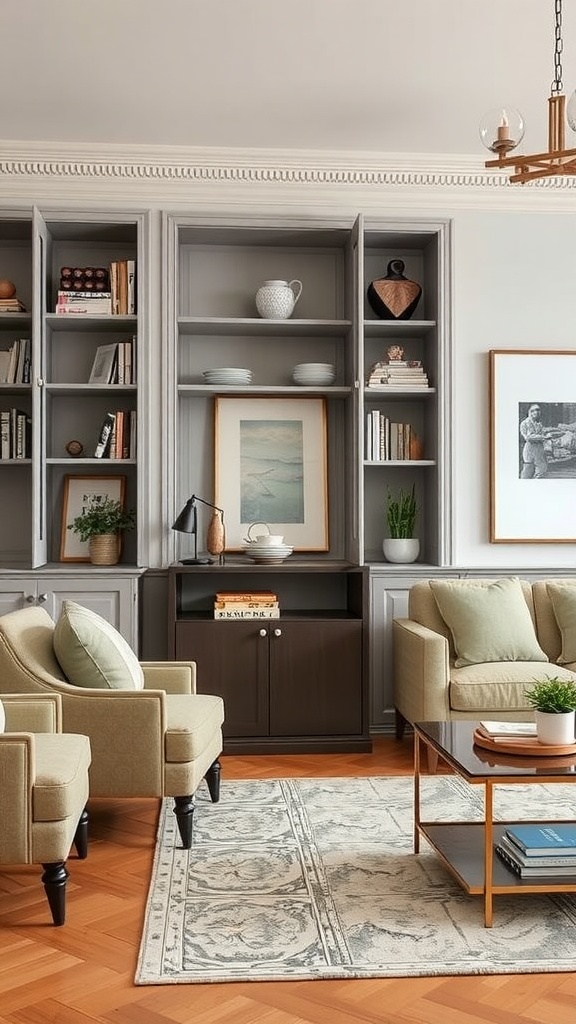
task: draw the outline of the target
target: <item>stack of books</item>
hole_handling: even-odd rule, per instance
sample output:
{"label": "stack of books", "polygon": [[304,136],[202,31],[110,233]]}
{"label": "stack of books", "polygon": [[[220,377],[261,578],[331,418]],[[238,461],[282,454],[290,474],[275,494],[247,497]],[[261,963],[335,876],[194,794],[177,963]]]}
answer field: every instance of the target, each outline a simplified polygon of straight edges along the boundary
{"label": "stack of books", "polygon": [[134,315],[136,311],[136,265],[134,260],[121,260],[110,263],[110,274],[112,305],[112,313],[118,315]]}
{"label": "stack of books", "polygon": [[26,412],[16,408],[0,411],[0,460],[31,459],[31,431],[32,423],[30,415]]}
{"label": "stack of books", "polygon": [[496,852],[505,864],[520,878],[561,877],[573,875],[576,881],[576,823],[544,823],[537,824],[516,824],[507,826],[500,839],[495,845]]}
{"label": "stack of books", "polygon": [[[367,413],[366,422],[366,460],[370,462],[387,461],[391,460],[400,461],[408,460],[413,457],[414,445],[417,437],[411,424],[392,421],[379,410],[375,409]],[[422,457],[419,450],[418,458]]]}
{"label": "stack of books", "polygon": [[17,339],[8,350],[0,350],[0,384],[29,384],[31,368],[31,339]]}
{"label": "stack of books", "polygon": [[136,458],[136,410],[120,410],[115,412],[108,412],[103,420],[94,453],[94,458],[105,458],[113,460],[132,459]]}
{"label": "stack of books", "polygon": [[392,361],[376,363],[370,370],[367,380],[367,387],[371,389],[390,390],[412,390],[416,388],[428,387],[428,378],[422,366],[421,360],[392,360]]}
{"label": "stack of books", "polygon": [[274,592],[268,591],[226,591],[216,593],[214,603],[214,619],[248,619],[279,618],[280,614],[278,598]]}
{"label": "stack of books", "polygon": [[19,313],[26,312],[25,307],[15,294],[14,296],[6,298],[0,298],[0,313]]}
{"label": "stack of books", "polygon": [[56,313],[61,315],[70,314],[79,314],[100,316],[109,315],[112,311],[111,291],[89,291],[59,290],[57,296]]}

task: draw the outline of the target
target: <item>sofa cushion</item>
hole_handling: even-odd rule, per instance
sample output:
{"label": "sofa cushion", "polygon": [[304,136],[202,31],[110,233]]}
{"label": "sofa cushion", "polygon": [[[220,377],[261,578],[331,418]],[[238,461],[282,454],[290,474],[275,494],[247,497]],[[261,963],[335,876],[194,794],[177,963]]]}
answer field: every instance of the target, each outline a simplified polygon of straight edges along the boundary
{"label": "sofa cushion", "polygon": [[134,690],[144,688],[143,672],[136,656],[126,641],[112,625],[96,613],[72,601],[64,601],[60,615],[55,627],[53,641],[55,655],[69,682],[75,685],[88,688],[102,688]]}
{"label": "sofa cushion", "polygon": [[430,585],[442,616],[451,630],[456,656],[456,667],[492,662],[547,662],[548,658],[538,643],[534,625],[519,580],[515,578],[506,578],[489,583],[473,580],[431,580]]}
{"label": "sofa cushion", "polygon": [[222,726],[224,719],[224,706],[222,698],[214,695],[188,694],[180,695],[166,694],[166,715],[165,757],[168,763],[185,763],[193,761],[202,754],[215,732]]}
{"label": "sofa cushion", "polygon": [[546,587],[561,637],[561,652],[557,659],[558,664],[568,664],[576,661],[576,583],[569,583],[549,582]]}
{"label": "sofa cushion", "polygon": [[543,666],[542,662],[505,661],[497,663],[487,663],[467,666],[462,668],[453,668],[450,674],[449,691],[449,703],[451,711],[466,712],[476,712],[479,716],[497,712],[534,712],[525,697],[525,690],[532,687],[537,679],[542,679],[547,675],[557,675],[563,679],[576,679],[576,675],[568,670],[551,665]]}

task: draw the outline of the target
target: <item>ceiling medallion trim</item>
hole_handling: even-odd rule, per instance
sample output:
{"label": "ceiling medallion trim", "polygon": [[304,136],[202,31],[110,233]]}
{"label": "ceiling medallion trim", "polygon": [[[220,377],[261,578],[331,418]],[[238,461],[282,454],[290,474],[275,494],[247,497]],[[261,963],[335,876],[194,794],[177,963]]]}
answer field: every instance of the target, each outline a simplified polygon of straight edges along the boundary
{"label": "ceiling medallion trim", "polygon": [[[237,161],[207,162],[138,161],[124,160],[113,161],[14,159],[0,160],[0,176],[18,178],[60,178],[179,182],[219,182],[257,184],[267,183],[276,184],[355,186],[438,187],[502,190],[511,188],[506,175],[500,172],[487,172],[475,165],[473,169],[462,168],[462,159],[456,169],[432,167],[438,160],[431,156],[429,168],[414,169],[361,166],[306,166],[304,162],[280,165]],[[576,178],[554,177],[531,183],[530,188],[549,191],[563,191],[576,189]]]}

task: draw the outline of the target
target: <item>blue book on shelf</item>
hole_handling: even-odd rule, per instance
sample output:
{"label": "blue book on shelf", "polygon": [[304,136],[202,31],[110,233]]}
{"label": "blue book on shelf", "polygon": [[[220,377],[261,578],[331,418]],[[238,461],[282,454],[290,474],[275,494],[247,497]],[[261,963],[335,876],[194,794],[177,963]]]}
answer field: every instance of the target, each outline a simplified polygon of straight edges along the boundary
{"label": "blue book on shelf", "polygon": [[542,824],[511,825],[506,828],[506,835],[528,856],[543,856],[553,851],[572,852],[576,857],[576,823],[540,823]]}

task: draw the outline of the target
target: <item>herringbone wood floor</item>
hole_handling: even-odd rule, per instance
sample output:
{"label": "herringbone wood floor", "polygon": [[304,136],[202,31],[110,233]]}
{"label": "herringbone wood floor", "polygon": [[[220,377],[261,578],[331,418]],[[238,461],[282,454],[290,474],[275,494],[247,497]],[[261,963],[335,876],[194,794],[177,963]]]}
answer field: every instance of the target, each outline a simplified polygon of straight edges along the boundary
{"label": "herringbone wood floor", "polygon": [[[37,868],[14,868],[0,873],[0,1021],[15,1024],[73,1024],[93,1022],[112,1024],[347,1024],[479,1024],[576,1024],[576,974],[272,983],[135,987],[133,980],[155,841],[158,802],[153,800],[114,801],[91,801],[90,854],[83,863],[71,859],[67,924],[61,928],[51,927]],[[411,740],[376,739],[373,755],[343,755],[223,757],[223,770],[227,778],[407,774],[412,771]]]}

